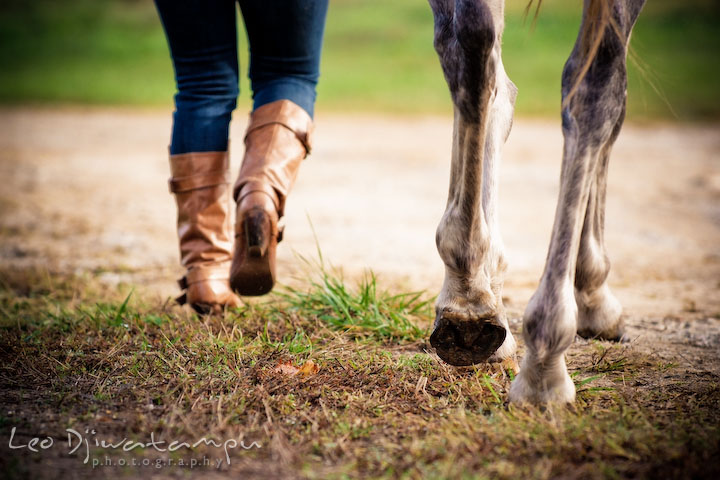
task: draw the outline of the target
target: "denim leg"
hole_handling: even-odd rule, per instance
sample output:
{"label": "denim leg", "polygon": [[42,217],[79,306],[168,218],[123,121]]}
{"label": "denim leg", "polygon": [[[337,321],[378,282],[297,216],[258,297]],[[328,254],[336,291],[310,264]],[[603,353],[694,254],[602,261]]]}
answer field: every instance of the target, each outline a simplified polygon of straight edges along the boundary
{"label": "denim leg", "polygon": [[325,21],[329,0],[239,0],[250,46],[250,62],[249,73],[255,108],[277,100],[288,99],[300,106],[313,116],[317,82],[319,77],[320,58]]}
{"label": "denim leg", "polygon": [[190,152],[225,151],[228,146],[229,125],[239,92],[236,21],[236,0],[154,0],[169,42],[177,88],[170,154],[180,154]]}

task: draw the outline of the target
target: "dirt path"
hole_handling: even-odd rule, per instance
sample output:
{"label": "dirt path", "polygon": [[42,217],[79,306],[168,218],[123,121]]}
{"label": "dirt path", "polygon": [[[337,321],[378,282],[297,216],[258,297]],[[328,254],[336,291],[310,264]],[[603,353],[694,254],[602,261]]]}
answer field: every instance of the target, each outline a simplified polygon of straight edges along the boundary
{"label": "dirt path", "polygon": [[[51,110],[15,109],[0,111],[0,256],[5,266],[41,265],[65,271],[93,271],[107,282],[129,281],[144,284],[165,296],[175,294],[174,279],[180,274],[174,231],[174,204],[165,184],[168,176],[166,148],[170,125],[170,114],[119,110]],[[451,126],[448,118],[394,118],[374,116],[319,116],[315,151],[305,164],[288,206],[286,236],[279,255],[282,279],[302,278],[302,264],[292,252],[315,258],[315,243],[309,219],[313,222],[325,258],[354,278],[369,267],[379,274],[384,287],[439,290],[443,269],[434,247],[434,229],[443,211],[447,188]],[[690,365],[709,360],[715,373],[720,342],[720,138],[717,127],[626,126],[614,150],[610,176],[607,217],[607,242],[613,264],[610,283],[625,307],[632,333],[639,338],[650,335],[697,352],[686,359]],[[519,119],[516,123],[505,152],[501,188],[501,223],[510,263],[506,294],[515,326],[541,272],[556,202],[562,142],[559,124]],[[238,114],[232,130],[233,171],[237,171],[245,119]]]}

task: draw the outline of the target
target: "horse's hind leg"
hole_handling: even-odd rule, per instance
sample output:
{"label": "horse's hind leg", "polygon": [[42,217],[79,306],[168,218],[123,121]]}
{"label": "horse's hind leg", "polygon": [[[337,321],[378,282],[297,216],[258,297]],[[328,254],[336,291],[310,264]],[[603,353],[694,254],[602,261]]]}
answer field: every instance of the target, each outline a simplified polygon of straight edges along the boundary
{"label": "horse's hind leg", "polygon": [[[596,329],[595,334],[606,332],[610,336],[616,334],[619,327],[619,311],[604,282],[609,268],[602,245],[602,232],[606,171],[609,152],[619,132],[624,118],[627,80],[625,63],[630,32],[645,0],[585,0],[580,36],[563,72],[563,132],[565,140],[559,198],[546,265],[538,288],[525,311],[523,333],[527,349],[520,372],[511,386],[510,401],[538,403],[574,401],[575,395],[574,385],[567,371],[564,354],[574,338],[578,327]],[[598,31],[598,15],[606,7],[613,20]],[[601,40],[595,53],[591,47],[595,37]],[[582,313],[579,318],[575,288]],[[581,80],[576,89],[572,91],[579,75]],[[589,62],[589,69],[583,74],[583,66]]]}
{"label": "horse's hind leg", "polygon": [[436,322],[430,341],[440,357],[451,365],[466,365],[507,357],[515,353],[515,342],[509,330],[502,303],[502,288],[505,265],[497,218],[497,175],[501,149],[510,131],[515,93],[515,88],[506,75],[501,62],[500,39],[503,26],[503,0],[430,0],[435,19],[435,45],[452,97],[455,110],[450,187],[446,209],[437,230],[436,241],[439,253],[446,267],[445,281],[436,304]]}
{"label": "horse's hind leg", "polygon": [[[578,308],[577,333],[586,338],[594,338],[621,341],[624,337],[624,326],[622,318],[622,307],[611,291],[607,283],[607,279],[610,269],[610,263],[604,242],[605,201],[610,151],[621,129],[625,112],[625,104],[623,95],[622,111],[609,138],[599,153],[596,171],[591,182],[587,206],[580,241],[574,280],[575,290],[575,298]],[[631,29],[645,0],[626,0],[624,5],[626,21],[617,23],[619,32],[628,42]],[[625,83],[625,76],[620,79]]]}
{"label": "horse's hind leg", "polygon": [[[607,281],[610,265],[604,242],[605,201],[609,155],[609,145],[600,155],[594,180],[591,184],[580,243],[575,274],[575,299],[578,307],[577,330],[578,334],[586,338],[594,338],[610,340],[622,340],[624,332],[621,304],[610,291]],[[622,115],[615,130],[619,131],[622,120]],[[615,134],[610,138],[614,140]]]}

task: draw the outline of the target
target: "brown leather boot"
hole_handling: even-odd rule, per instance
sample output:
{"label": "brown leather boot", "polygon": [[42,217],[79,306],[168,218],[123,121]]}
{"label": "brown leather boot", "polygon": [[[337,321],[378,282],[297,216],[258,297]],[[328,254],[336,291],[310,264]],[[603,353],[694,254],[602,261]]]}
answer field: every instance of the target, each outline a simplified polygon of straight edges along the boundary
{"label": "brown leather boot", "polygon": [[231,233],[229,171],[228,152],[203,152],[170,155],[171,177],[169,181],[170,191],[175,194],[177,206],[177,226],[182,266],[187,267],[187,274],[177,282],[185,292],[176,300],[181,304],[188,304],[200,313],[219,313],[225,307],[236,307],[241,304],[240,299],[230,290],[228,281],[231,256]]}
{"label": "brown leather boot", "polygon": [[245,138],[246,150],[240,173],[234,188],[234,197],[237,203],[235,234],[235,247],[230,276],[230,284],[233,290],[241,295],[262,295],[271,291],[276,280],[275,260],[277,243],[282,239],[282,230],[278,228],[278,221],[283,216],[285,201],[295,181],[300,163],[310,152],[313,126],[311,118],[305,110],[289,100],[280,100],[262,106],[252,112]]}

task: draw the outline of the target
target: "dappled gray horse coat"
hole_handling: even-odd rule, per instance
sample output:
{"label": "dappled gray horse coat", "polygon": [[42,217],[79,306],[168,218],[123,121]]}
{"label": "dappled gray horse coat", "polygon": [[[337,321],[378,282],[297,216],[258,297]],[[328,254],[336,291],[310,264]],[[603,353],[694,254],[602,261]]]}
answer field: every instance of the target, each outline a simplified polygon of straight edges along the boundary
{"label": "dappled gray horse coat", "polygon": [[[606,281],[610,267],[603,240],[607,169],[610,151],[624,120],[627,82],[626,65],[627,48],[631,31],[645,0],[585,0],[579,36],[562,74],[562,128],[565,139],[558,204],[545,268],[537,290],[525,310],[523,332],[527,349],[520,371],[510,389],[510,401],[537,403],[574,401],[575,387],[567,371],[564,354],[577,333],[585,337],[619,340],[624,336],[620,305],[609,289]],[[447,206],[436,233],[437,248],[446,268],[445,280],[436,305],[436,319],[430,342],[444,361],[456,365],[468,365],[484,361],[499,361],[515,354],[516,343],[508,327],[502,300],[503,278],[506,268],[498,221],[498,169],[502,147],[510,132],[517,90],[504,71],[501,56],[504,0],[429,0],[436,21],[434,42],[454,105],[454,125],[450,185]]]}

